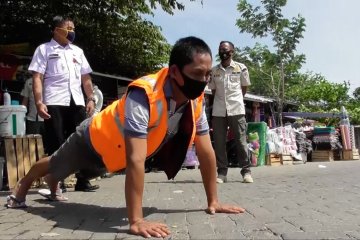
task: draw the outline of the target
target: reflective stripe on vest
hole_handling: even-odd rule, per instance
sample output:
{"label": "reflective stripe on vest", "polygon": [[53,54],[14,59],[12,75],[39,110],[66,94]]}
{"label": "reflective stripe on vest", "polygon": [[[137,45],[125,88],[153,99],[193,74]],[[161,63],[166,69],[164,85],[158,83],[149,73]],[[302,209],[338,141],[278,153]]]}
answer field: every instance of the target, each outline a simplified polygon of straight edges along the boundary
{"label": "reflective stripe on vest", "polygon": [[117,110],[115,113],[115,115],[114,119],[117,127],[122,136],[124,136],[124,128],[123,124],[121,124],[119,113]]}
{"label": "reflective stripe on vest", "polygon": [[157,102],[155,103],[157,107],[158,115],[159,116],[156,121],[155,120],[154,126],[149,126],[148,129],[149,132],[153,130],[157,126],[160,124],[160,119],[161,121],[162,114],[164,114],[164,107],[161,100],[157,100],[159,101],[155,101]]}

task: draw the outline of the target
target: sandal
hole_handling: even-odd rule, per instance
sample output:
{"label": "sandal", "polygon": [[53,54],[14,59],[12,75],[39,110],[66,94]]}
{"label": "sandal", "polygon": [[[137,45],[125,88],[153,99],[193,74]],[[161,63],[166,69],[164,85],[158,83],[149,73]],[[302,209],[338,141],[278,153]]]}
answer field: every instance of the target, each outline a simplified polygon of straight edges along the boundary
{"label": "sandal", "polygon": [[50,190],[46,189],[41,189],[37,192],[42,196],[45,197],[47,200],[52,201],[66,201],[69,199],[63,195],[62,194],[57,192],[56,195],[51,195],[51,194]]}
{"label": "sandal", "polygon": [[6,207],[9,208],[17,209],[18,208],[26,208],[27,206],[24,199],[24,201],[22,201],[18,200],[15,195],[11,195],[7,196],[7,202]]}

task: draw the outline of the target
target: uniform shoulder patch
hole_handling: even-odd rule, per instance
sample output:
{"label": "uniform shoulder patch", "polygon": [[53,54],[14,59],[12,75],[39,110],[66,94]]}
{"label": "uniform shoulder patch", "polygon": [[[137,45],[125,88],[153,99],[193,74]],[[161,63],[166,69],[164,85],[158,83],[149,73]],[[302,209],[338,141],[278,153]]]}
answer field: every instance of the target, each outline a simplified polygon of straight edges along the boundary
{"label": "uniform shoulder patch", "polygon": [[239,64],[236,64],[234,67],[233,72],[240,72],[241,70],[241,68]]}

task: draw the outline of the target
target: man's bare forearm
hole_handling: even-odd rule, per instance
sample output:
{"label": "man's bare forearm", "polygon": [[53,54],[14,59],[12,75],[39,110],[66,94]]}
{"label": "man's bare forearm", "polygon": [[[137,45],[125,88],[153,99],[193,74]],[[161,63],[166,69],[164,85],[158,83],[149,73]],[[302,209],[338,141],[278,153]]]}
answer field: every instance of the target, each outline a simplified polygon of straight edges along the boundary
{"label": "man's bare forearm", "polygon": [[82,75],[82,84],[87,98],[91,97],[92,95],[93,97],[93,86],[91,78],[92,77],[88,74],[84,74],[86,75]]}
{"label": "man's bare forearm", "polygon": [[207,196],[208,206],[218,201],[216,181],[216,161],[215,154],[211,146],[211,143],[209,135],[202,136],[197,136],[195,140],[195,144],[198,158],[199,160],[201,173],[205,190]]}
{"label": "man's bare forearm", "polygon": [[143,219],[142,202],[144,186],[144,178],[145,174],[144,165],[146,154],[146,139],[129,138],[125,138],[126,144],[126,157],[127,163],[126,170],[125,193],[126,201],[129,223],[132,224],[142,219]]}
{"label": "man's bare forearm", "polygon": [[42,103],[43,99],[42,100],[43,83],[43,78],[42,74],[35,72],[33,74],[33,88],[34,100],[36,105],[40,103]]}

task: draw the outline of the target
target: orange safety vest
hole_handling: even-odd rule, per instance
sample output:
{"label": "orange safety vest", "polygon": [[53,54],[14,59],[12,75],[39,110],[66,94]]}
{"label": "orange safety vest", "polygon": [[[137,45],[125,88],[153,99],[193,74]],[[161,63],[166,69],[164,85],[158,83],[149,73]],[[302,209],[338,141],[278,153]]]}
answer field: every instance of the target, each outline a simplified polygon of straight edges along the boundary
{"label": "orange safety vest", "polygon": [[[168,72],[168,68],[163,68],[158,72],[138,79],[129,84],[126,94],[119,100],[115,101],[94,117],[89,127],[90,138],[92,145],[95,150],[101,157],[108,171],[113,172],[126,168],[126,159],[124,133],[125,115],[125,108],[126,96],[130,88],[138,87],[144,89],[148,98],[149,106],[149,117],[147,143],[147,157],[151,156],[158,148],[164,139],[168,128],[168,105],[163,88],[167,78]],[[202,103],[204,95],[203,95],[191,102],[192,118],[193,130],[190,143],[194,140],[196,131],[195,122],[201,117],[202,111]]]}

